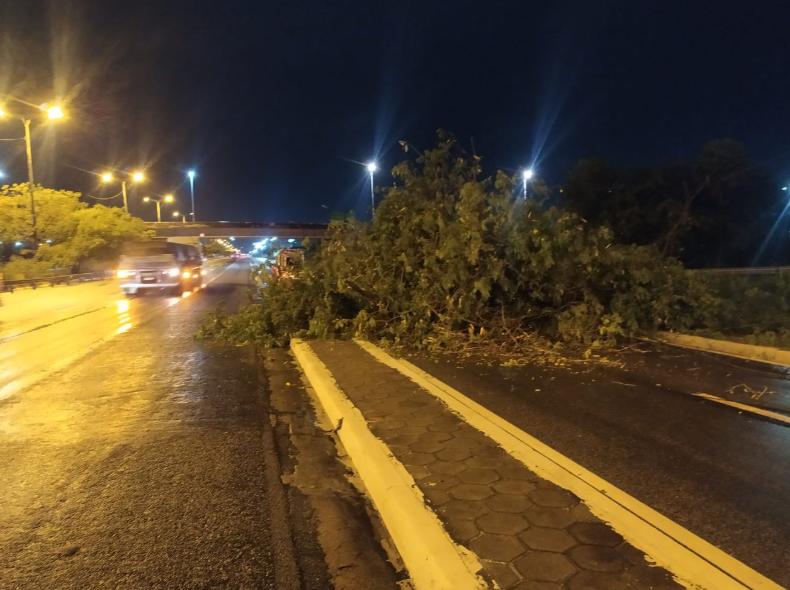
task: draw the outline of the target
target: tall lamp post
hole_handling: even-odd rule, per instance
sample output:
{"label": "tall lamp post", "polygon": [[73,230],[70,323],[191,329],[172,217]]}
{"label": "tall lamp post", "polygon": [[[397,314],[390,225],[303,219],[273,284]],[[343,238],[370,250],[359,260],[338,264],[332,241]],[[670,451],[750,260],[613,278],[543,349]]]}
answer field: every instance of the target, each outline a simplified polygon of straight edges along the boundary
{"label": "tall lamp post", "polygon": [[[25,133],[25,141],[28,176],[28,189],[30,202],[32,231],[32,236],[35,241],[37,237],[37,222],[35,206],[33,161],[31,135],[30,128],[32,120],[30,117],[14,115],[22,122]],[[38,106],[23,100],[11,97],[12,100],[36,109],[45,114],[47,120],[60,120],[64,118],[64,112],[59,105],[47,105],[46,103]],[[0,118],[4,118],[11,115],[0,105]]]}
{"label": "tall lamp post", "polygon": [[194,187],[194,181],[196,174],[195,169],[190,169],[187,173],[190,185],[191,207],[191,212],[190,214],[192,223],[196,221],[195,212]]}
{"label": "tall lamp post", "polygon": [[[121,178],[121,187],[123,199],[123,207],[125,212],[128,213],[127,181],[126,178]],[[146,178],[144,173],[140,170],[138,170],[128,174],[131,181],[136,184],[144,182]],[[113,173],[108,171],[101,174],[100,176],[102,183],[111,183],[115,178]]]}
{"label": "tall lamp post", "polygon": [[375,209],[374,186],[374,173],[378,170],[378,166],[375,161],[371,161],[366,164],[366,168],[369,174],[370,180],[371,211],[371,216],[373,216]]}
{"label": "tall lamp post", "polygon": [[527,199],[528,183],[534,176],[534,172],[532,168],[524,169],[522,173],[523,187],[523,197],[525,200]]}
{"label": "tall lamp post", "polygon": [[163,202],[167,204],[174,202],[174,197],[172,194],[168,194],[160,198],[156,198],[148,196],[143,198],[143,202],[155,202],[156,208],[157,222],[161,224],[161,203]]}

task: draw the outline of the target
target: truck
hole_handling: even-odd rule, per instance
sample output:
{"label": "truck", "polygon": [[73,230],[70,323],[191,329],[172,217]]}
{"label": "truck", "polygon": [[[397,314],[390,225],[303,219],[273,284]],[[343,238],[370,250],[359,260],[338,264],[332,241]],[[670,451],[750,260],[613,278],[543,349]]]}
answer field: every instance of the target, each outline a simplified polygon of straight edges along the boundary
{"label": "truck", "polygon": [[277,278],[293,278],[298,270],[304,265],[304,250],[300,248],[286,248],[279,251],[276,262],[272,269],[272,275]]}

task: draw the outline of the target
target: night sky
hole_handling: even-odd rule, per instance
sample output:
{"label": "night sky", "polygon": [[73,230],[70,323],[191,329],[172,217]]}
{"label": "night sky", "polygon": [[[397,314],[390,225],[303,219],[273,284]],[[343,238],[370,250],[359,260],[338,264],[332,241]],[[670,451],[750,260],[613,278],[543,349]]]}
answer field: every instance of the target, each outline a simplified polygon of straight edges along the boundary
{"label": "night sky", "polygon": [[[42,182],[99,196],[108,194],[87,171],[99,171],[105,164],[127,169],[145,164],[150,180],[144,194],[175,190],[186,209],[185,170],[195,166],[198,218],[271,221],[322,221],[332,213],[354,210],[364,216],[368,201],[365,170],[357,163],[376,157],[387,170],[404,156],[397,140],[406,139],[421,149],[432,145],[436,128],[448,129],[482,153],[487,170],[516,170],[531,163],[550,184],[559,183],[576,159],[594,154],[624,165],[646,165],[692,156],[707,139],[726,136],[742,141],[751,155],[783,183],[790,170],[790,4],[755,2],[392,2],[84,1],[0,1],[0,92],[42,103],[52,96],[63,97],[70,117],[55,130],[42,123],[35,133],[36,170]],[[0,141],[0,167],[11,180],[26,180],[21,142]],[[0,123],[0,139],[21,137],[20,123]],[[135,212],[153,213],[137,203],[143,192],[133,197]],[[391,181],[386,170],[376,178],[381,185]]]}

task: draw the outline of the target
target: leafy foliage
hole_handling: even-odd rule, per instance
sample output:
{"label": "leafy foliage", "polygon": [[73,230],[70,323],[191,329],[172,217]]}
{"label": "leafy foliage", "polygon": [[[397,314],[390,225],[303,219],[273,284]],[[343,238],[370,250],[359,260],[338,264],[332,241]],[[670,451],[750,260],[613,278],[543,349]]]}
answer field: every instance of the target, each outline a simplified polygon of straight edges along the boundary
{"label": "leafy foliage", "polygon": [[230,318],[214,317],[201,334],[278,346],[294,335],[321,337],[360,335],[418,347],[441,349],[480,339],[524,345],[523,334],[534,334],[557,341],[592,347],[612,342],[616,337],[659,328],[681,329],[693,325],[708,296],[702,284],[675,260],[661,256],[653,246],[615,245],[610,229],[589,226],[579,215],[515,197],[513,179],[503,174],[481,179],[479,160],[467,155],[452,136],[440,134],[438,145],[414,162],[404,162],[393,168],[394,185],[388,188],[371,224],[349,219],[331,224],[328,238],[296,279],[273,281],[261,288],[261,302]]}
{"label": "leafy foliage", "polygon": [[[13,257],[4,267],[6,278],[29,278],[49,275],[55,270],[69,272],[82,261],[90,258],[102,259],[114,256],[125,241],[145,236],[144,221],[129,215],[119,208],[111,208],[98,205],[90,207],[79,200],[79,193],[36,186],[35,191],[38,238],[43,241],[32,258]],[[31,237],[32,232],[28,184],[15,184],[0,187],[0,240],[8,244]]]}

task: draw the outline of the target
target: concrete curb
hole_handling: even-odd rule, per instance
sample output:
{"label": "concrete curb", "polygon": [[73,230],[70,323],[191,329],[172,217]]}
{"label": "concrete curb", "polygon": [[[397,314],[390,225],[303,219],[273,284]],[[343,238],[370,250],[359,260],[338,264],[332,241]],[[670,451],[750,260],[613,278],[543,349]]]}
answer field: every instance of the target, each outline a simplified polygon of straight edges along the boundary
{"label": "concrete curb", "polygon": [[291,350],[330,419],[336,426],[338,435],[397,548],[417,590],[475,590],[486,588],[485,582],[477,573],[483,569],[475,555],[453,542],[439,519],[428,507],[418,487],[403,465],[393,457],[387,446],[372,434],[363,415],[338,387],[329,371],[306,342],[294,338],[291,342]]}
{"label": "concrete curb", "polygon": [[670,332],[658,332],[656,336],[657,340],[671,345],[730,356],[746,360],[768,363],[785,367],[790,367],[790,352],[772,347],[746,344],[738,342]]}
{"label": "concrete curb", "polygon": [[670,571],[687,587],[721,590],[769,589],[780,590],[779,585],[654,510],[479,404],[406,360],[393,357],[372,343],[362,340],[355,340],[359,346],[380,362],[400,372],[432,395],[441,400],[454,412],[469,424],[496,442],[511,455],[538,475],[570,491],[583,500],[594,514],[609,524],[628,541],[647,555],[658,565]]}

